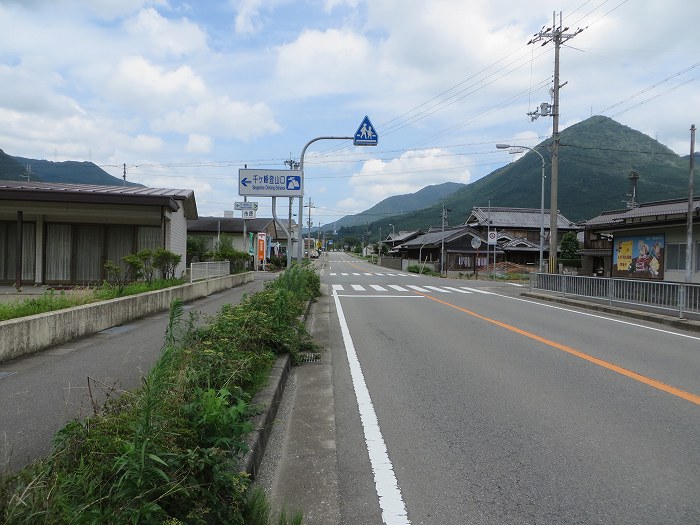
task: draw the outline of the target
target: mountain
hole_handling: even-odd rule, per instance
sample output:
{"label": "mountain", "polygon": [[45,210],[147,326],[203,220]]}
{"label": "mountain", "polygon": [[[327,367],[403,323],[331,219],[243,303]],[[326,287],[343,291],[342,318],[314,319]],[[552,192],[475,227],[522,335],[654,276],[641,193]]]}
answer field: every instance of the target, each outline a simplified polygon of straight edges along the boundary
{"label": "mountain", "polygon": [[24,180],[19,174],[24,174],[25,170],[15,159],[8,155],[2,150],[0,148],[0,180]]}
{"label": "mountain", "polygon": [[[125,181],[109,174],[101,168],[91,162],[67,161],[59,162],[31,159],[20,157],[13,157],[16,162],[22,166],[22,173],[25,173],[26,166],[30,166],[32,180],[55,183],[89,184],[93,185],[122,186]],[[126,186],[142,186],[142,185],[126,181]]]}
{"label": "mountain", "polygon": [[[594,217],[604,211],[625,208],[630,198],[631,184],[629,178],[631,170],[639,174],[635,202],[642,202],[687,197],[689,166],[689,155],[681,157],[645,134],[623,125],[607,117],[595,116],[563,130],[560,134],[558,195],[558,209],[571,221],[580,221]],[[529,150],[521,159],[501,168],[445,197],[445,206],[450,209],[449,225],[462,224],[474,206],[491,206],[540,208],[541,174],[541,158]],[[400,230],[424,229],[441,224],[442,203],[435,204],[407,215],[387,217],[368,226],[373,231],[390,223]],[[549,209],[550,198],[551,156],[548,147],[549,139],[536,147],[546,159],[545,209]],[[343,232],[357,236],[362,230]]]}
{"label": "mountain", "polygon": [[385,199],[369,209],[358,214],[344,217],[335,222],[335,228],[359,226],[374,222],[388,216],[405,214],[431,206],[458,190],[466,186],[462,183],[446,182],[441,184],[428,186],[414,193],[394,196]]}

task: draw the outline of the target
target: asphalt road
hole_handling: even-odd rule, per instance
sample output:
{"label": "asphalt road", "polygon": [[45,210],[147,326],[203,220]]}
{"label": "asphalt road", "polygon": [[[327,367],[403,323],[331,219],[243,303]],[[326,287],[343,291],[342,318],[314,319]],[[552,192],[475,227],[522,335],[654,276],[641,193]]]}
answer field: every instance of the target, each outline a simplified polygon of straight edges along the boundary
{"label": "asphalt road", "polygon": [[[136,387],[158,357],[163,345],[170,312],[164,312],[83,338],[22,358],[0,364],[0,472],[13,471],[46,454],[50,449],[53,435],[71,419],[88,416],[93,413],[93,398],[99,404],[107,394]],[[189,312],[196,313],[199,324],[206,322],[207,316],[215,315],[224,304],[240,302],[243,295],[254,293],[262,288],[264,281],[277,276],[261,273],[250,283],[185,304],[185,316],[189,316]]]}
{"label": "asphalt road", "polygon": [[633,321],[520,298],[511,285],[486,281],[451,280],[411,275],[372,266],[344,254],[331,252],[321,277],[332,295],[329,342],[332,349],[339,501],[342,524],[371,523],[700,523],[700,336],[641,321]]}

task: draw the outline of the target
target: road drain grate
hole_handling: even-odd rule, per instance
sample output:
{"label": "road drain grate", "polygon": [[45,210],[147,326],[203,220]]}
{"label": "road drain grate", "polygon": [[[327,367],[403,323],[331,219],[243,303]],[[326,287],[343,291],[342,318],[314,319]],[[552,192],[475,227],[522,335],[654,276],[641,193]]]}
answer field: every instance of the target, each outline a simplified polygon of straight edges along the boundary
{"label": "road drain grate", "polygon": [[321,354],[319,353],[301,352],[297,354],[297,358],[299,363],[313,363],[321,361]]}

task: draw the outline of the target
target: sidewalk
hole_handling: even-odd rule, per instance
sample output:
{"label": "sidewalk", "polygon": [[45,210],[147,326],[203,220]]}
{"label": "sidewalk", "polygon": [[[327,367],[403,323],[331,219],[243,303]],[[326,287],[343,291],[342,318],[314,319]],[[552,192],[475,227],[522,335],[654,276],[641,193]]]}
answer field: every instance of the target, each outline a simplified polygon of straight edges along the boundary
{"label": "sidewalk", "polygon": [[258,485],[264,489],[272,505],[273,516],[283,510],[289,515],[297,511],[303,512],[304,525],[326,525],[340,522],[335,426],[335,410],[331,353],[328,340],[330,319],[330,298],[326,289],[323,295],[311,305],[307,321],[307,328],[321,348],[319,359],[291,368],[265,452],[255,480]]}

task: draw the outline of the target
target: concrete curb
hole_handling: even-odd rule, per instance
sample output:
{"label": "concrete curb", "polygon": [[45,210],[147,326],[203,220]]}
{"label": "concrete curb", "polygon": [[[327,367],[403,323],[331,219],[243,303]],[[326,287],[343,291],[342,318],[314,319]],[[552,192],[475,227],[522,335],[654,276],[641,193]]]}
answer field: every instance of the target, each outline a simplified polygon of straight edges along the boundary
{"label": "concrete curb", "polygon": [[248,451],[239,462],[240,470],[249,474],[253,480],[258,473],[272,429],[285,388],[291,366],[291,359],[289,355],[285,355],[278,358],[271,371],[268,385],[255,395],[251,404],[255,406],[261,406],[263,410],[252,421],[253,430],[247,435],[245,440],[248,446]]}
{"label": "concrete curb", "polygon": [[[266,448],[291,369],[291,359],[289,354],[278,357],[269,375],[268,385],[257,393],[252,400],[251,405],[261,407],[263,411],[252,419],[253,430],[246,437],[245,441],[248,446],[248,451],[239,462],[240,470],[245,472],[255,479],[264,456]],[[300,320],[306,322],[312,305],[314,301],[308,301]]]}
{"label": "concrete curb", "polygon": [[595,302],[578,300],[566,297],[534,292],[521,292],[521,296],[575,307],[627,317],[635,319],[658,323],[676,328],[700,332],[700,321],[685,319],[674,318],[667,315],[613,306]]}

